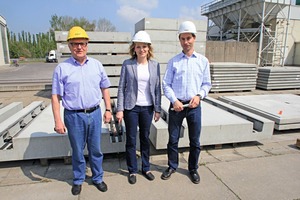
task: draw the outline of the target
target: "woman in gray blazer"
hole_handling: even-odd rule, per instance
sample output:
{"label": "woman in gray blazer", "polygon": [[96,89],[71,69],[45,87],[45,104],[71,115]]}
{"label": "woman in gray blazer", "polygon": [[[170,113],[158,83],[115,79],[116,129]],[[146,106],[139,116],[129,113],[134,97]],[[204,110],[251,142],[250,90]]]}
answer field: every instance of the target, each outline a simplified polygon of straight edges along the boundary
{"label": "woman in gray blazer", "polygon": [[136,144],[137,128],[139,128],[140,147],[142,162],[142,174],[150,181],[154,180],[155,176],[151,173],[149,160],[150,154],[150,142],[149,137],[152,118],[156,122],[160,119],[161,102],[160,66],[158,62],[151,60],[153,56],[153,50],[150,37],[145,31],[139,31],[134,36],[129,51],[131,58],[124,61],[122,66],[118,90],[117,103],[117,112],[116,116],[119,122],[124,118],[126,130],[126,158],[128,170],[129,171],[128,180],[130,184],[136,184],[136,175],[138,172],[136,153]]}

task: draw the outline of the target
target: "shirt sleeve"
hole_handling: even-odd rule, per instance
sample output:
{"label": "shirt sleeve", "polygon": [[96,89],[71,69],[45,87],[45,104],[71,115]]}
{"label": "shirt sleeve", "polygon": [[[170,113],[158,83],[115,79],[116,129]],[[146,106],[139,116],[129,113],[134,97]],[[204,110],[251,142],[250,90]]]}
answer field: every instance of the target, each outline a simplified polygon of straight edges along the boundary
{"label": "shirt sleeve", "polygon": [[174,61],[170,60],[167,65],[167,67],[163,80],[163,84],[162,82],[163,87],[164,95],[168,98],[171,103],[174,103],[177,99],[174,92],[172,88],[173,76],[174,76],[173,67],[173,62]]}

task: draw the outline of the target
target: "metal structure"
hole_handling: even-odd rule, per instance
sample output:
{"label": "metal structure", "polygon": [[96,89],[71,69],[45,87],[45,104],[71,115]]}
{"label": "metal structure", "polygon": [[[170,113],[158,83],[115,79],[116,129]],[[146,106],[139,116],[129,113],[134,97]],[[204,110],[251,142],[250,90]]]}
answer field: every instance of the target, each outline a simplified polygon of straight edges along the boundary
{"label": "metal structure", "polygon": [[[288,26],[290,18],[290,8],[293,0],[215,0],[207,4],[206,4],[201,7],[201,14],[208,17],[208,39],[221,40],[227,40],[232,39],[238,41],[255,42],[259,42],[258,57],[258,66],[265,66],[269,65],[276,66],[283,66],[284,64],[286,44],[288,30]],[[218,33],[213,34],[211,30],[217,30]],[[280,19],[277,17],[280,13]]]}

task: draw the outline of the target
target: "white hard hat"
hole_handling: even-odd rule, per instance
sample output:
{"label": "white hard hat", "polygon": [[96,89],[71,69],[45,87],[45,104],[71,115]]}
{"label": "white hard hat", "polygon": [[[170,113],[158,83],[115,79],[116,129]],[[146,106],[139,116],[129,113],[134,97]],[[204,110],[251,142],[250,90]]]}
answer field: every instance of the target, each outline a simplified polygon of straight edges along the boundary
{"label": "white hard hat", "polygon": [[136,42],[149,43],[151,44],[151,40],[149,34],[147,32],[143,31],[138,31],[134,36],[132,40],[132,42]]}
{"label": "white hard hat", "polygon": [[191,33],[195,34],[197,33],[196,28],[194,23],[190,21],[185,21],[181,23],[179,29],[178,34],[185,33]]}

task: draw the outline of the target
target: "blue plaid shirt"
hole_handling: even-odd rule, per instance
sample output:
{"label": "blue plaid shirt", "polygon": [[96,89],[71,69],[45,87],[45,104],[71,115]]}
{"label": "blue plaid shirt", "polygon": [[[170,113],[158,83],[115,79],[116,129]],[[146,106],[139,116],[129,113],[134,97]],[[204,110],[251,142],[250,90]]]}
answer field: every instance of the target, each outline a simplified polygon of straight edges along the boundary
{"label": "blue plaid shirt", "polygon": [[194,97],[195,95],[200,94],[203,98],[207,96],[209,91],[211,87],[211,82],[209,62],[207,58],[199,54],[194,51],[191,57],[188,57],[182,52],[171,59],[168,63],[166,71],[162,82],[164,94],[170,101],[172,104],[178,99],[185,101],[188,101]]}
{"label": "blue plaid shirt", "polygon": [[86,62],[81,66],[72,56],[70,58],[59,64],[55,69],[53,74],[52,83],[52,94],[59,94],[62,98],[62,103],[63,107],[69,110],[76,110],[89,108],[93,107],[97,105],[101,102],[102,98],[101,88],[109,88],[111,84],[106,73],[102,64],[98,60],[91,58],[87,57]]}

